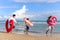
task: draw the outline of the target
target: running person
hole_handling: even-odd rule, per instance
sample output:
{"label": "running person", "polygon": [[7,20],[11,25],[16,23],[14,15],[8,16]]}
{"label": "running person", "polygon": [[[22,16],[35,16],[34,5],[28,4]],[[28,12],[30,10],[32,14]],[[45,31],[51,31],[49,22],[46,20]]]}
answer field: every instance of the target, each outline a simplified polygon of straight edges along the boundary
{"label": "running person", "polygon": [[54,24],[55,25],[57,20],[55,16],[55,19],[53,19],[54,17],[53,16],[49,16],[47,20],[48,26],[48,30],[47,28],[46,35],[50,29],[52,31],[50,32],[51,34],[54,28]]}

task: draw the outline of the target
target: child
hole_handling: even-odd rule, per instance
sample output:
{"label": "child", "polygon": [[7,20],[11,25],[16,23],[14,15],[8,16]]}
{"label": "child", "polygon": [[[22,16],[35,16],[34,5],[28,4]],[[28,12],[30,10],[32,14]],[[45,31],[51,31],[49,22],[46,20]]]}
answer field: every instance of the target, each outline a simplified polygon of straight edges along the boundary
{"label": "child", "polygon": [[[29,28],[29,24],[25,21],[24,20],[26,27],[26,34],[28,34]],[[29,18],[27,18],[25,19],[29,21]]]}
{"label": "child", "polygon": [[[15,24],[16,20],[15,19],[16,15],[14,13],[13,16],[6,21],[6,31],[9,33],[11,33],[14,28],[15,28]],[[9,23],[10,27],[8,25]]]}
{"label": "child", "polygon": [[[11,19],[12,20],[14,21],[14,29],[15,27],[15,23],[17,23],[15,19],[16,15],[14,13],[13,15],[10,19],[9,17],[9,23]],[[10,23],[10,25],[11,25],[11,24]]]}
{"label": "child", "polygon": [[56,23],[56,16],[54,21],[53,16],[49,16],[47,20],[48,26],[48,30],[47,28],[46,35],[51,28],[51,32],[49,33],[52,33],[54,26]]}

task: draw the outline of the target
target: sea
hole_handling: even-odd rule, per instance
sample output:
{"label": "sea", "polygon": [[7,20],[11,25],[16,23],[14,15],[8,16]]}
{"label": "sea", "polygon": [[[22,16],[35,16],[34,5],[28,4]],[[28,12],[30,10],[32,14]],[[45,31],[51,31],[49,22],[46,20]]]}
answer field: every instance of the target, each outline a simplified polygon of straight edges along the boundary
{"label": "sea", "polygon": [[[38,21],[32,21],[34,25],[35,26],[29,26],[29,33],[33,33],[40,34],[45,34],[46,30],[48,27],[48,25],[46,21],[42,21],[36,20]],[[15,33],[22,34],[26,33],[25,32],[26,27],[24,21],[17,21],[18,23],[19,24],[15,23],[15,27],[12,32]],[[5,20],[1,21],[0,19],[0,32],[6,32],[5,23],[6,21]],[[60,22],[57,22],[55,26],[54,27],[53,33],[60,33]]]}

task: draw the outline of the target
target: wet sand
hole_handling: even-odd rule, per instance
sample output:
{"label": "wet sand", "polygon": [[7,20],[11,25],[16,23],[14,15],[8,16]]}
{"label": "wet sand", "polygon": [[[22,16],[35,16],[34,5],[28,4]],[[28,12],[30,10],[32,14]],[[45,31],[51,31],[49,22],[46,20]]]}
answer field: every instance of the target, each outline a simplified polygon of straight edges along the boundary
{"label": "wet sand", "polygon": [[32,35],[22,34],[10,33],[0,33],[0,40],[60,40],[60,35],[59,34],[53,35],[47,35],[49,36],[43,35],[38,35],[40,36]]}

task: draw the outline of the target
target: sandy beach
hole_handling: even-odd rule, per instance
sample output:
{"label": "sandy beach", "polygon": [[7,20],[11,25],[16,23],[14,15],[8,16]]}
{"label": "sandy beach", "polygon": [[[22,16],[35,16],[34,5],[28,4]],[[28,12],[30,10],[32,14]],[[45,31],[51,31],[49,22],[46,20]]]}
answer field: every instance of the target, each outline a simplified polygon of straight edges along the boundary
{"label": "sandy beach", "polygon": [[60,40],[60,36],[58,35],[59,34],[55,35],[50,36],[52,35],[45,36],[47,35],[39,35],[41,36],[31,35],[21,34],[9,33],[0,33],[0,40]]}

